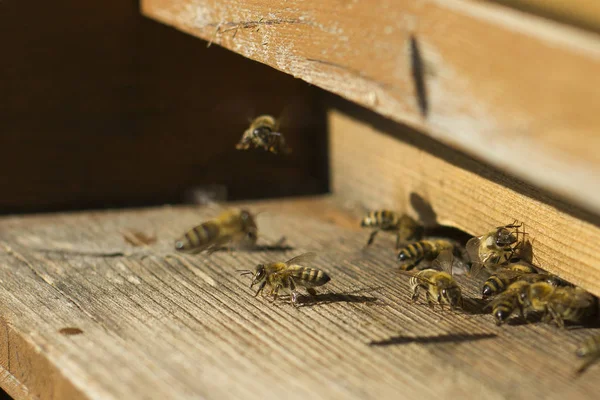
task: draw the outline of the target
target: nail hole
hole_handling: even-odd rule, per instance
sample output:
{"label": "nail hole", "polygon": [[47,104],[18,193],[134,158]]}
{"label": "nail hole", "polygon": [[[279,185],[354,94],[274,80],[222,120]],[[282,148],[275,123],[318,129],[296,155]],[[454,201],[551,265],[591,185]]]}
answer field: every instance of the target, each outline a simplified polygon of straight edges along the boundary
{"label": "nail hole", "polygon": [[76,335],[82,334],[84,332],[80,329],[75,327],[67,327],[60,329],[59,332],[60,333],[67,336]]}

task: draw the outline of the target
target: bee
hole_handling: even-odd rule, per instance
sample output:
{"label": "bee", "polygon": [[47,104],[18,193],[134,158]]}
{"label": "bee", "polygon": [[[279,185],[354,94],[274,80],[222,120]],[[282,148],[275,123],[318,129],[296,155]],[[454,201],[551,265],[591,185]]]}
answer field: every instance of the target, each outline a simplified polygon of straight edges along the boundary
{"label": "bee", "polygon": [[523,280],[519,280],[509,285],[504,291],[496,296],[486,307],[492,308],[492,314],[496,320],[496,324],[500,325],[504,323],[516,309],[519,309],[521,315],[523,315],[523,311],[520,298],[522,293],[527,290],[530,284]]}
{"label": "bee", "polygon": [[444,304],[448,304],[452,310],[456,307],[463,308],[463,303],[462,292],[452,275],[452,269],[454,262],[454,257],[451,251],[447,250],[441,253],[432,263],[432,267],[439,269],[428,269],[422,270],[411,276],[409,282],[412,292],[411,300],[414,302],[418,300],[420,295],[420,289],[425,290],[425,294],[428,305],[433,309],[437,300],[443,309]]}
{"label": "bee", "polygon": [[519,248],[523,246],[523,239],[519,237],[525,236],[525,232],[518,230],[523,226],[516,221],[509,225],[498,227],[482,236],[472,238],[467,242],[466,247],[467,252],[472,263],[471,270],[471,275],[476,275],[484,268],[490,272],[496,272],[499,266],[507,264],[517,253]]}
{"label": "bee", "polygon": [[578,375],[586,370],[586,369],[600,358],[600,335],[595,335],[589,337],[580,345],[576,351],[577,356],[584,359],[583,362],[576,371]]}
{"label": "bee", "polygon": [[410,244],[401,249],[398,254],[398,259],[401,263],[401,269],[407,271],[411,270],[424,260],[429,261],[435,260],[442,252],[447,251],[454,252],[454,244],[448,240],[444,239],[432,239],[430,240],[421,240]]}
{"label": "bee", "polygon": [[190,253],[198,253],[205,250],[214,250],[230,242],[236,242],[248,246],[252,246],[256,243],[258,236],[258,229],[254,219],[251,213],[245,210],[228,210],[223,212],[215,219],[207,221],[191,229],[175,242],[175,248],[177,251]]}
{"label": "bee", "polygon": [[482,298],[485,299],[496,295],[502,292],[512,283],[518,280],[524,280],[528,282],[543,280],[546,278],[546,274],[538,274],[538,270],[531,264],[521,261],[522,262],[512,263],[505,268],[490,276],[484,283],[482,289]]}
{"label": "bee", "polygon": [[240,142],[236,145],[236,149],[241,150],[247,150],[251,148],[262,148],[275,154],[287,154],[291,152],[291,148],[287,147],[285,139],[282,133],[278,132],[279,125],[273,116],[263,115],[256,118],[251,122],[250,126],[244,133]]}
{"label": "bee", "polygon": [[546,282],[539,282],[530,285],[527,289],[521,292],[520,299],[525,311],[542,313],[542,322],[555,322],[559,328],[564,328],[564,321],[579,322],[592,315],[596,310],[596,299],[593,295],[578,287],[555,287]]}
{"label": "bee", "polygon": [[368,227],[375,228],[368,239],[367,246],[371,245],[379,231],[384,231],[396,233],[396,249],[400,248],[400,244],[412,239],[420,239],[422,234],[423,228],[412,218],[405,214],[400,215],[392,211],[386,210],[380,210],[371,212],[364,217],[361,222],[361,227]]}
{"label": "bee", "polygon": [[249,288],[259,285],[254,297],[261,293],[266,286],[269,288],[267,293],[263,293],[263,296],[268,295],[273,295],[273,302],[277,300],[280,289],[284,288],[291,290],[291,300],[293,305],[297,307],[299,293],[297,291],[297,287],[304,287],[311,296],[317,295],[315,288],[323,285],[330,281],[330,277],[324,271],[314,268],[303,266],[303,264],[312,262],[317,255],[314,253],[304,253],[285,262],[279,262],[267,264],[258,264],[253,272],[249,270],[241,270],[243,275],[248,274],[252,274],[252,281]]}

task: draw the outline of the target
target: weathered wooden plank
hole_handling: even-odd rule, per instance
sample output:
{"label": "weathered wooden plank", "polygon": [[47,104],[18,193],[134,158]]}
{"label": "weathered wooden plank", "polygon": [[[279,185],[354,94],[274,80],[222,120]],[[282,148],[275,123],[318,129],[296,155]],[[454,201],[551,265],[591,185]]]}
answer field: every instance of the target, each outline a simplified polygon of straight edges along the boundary
{"label": "weathered wooden plank", "polygon": [[371,112],[362,111],[357,107],[338,101],[329,117],[332,182],[332,192],[351,203],[359,204],[366,209],[389,208],[416,214],[410,199],[416,195],[431,205],[440,223],[459,228],[473,235],[481,235],[493,227],[508,224],[515,220],[522,221],[535,244],[534,255],[542,267],[600,295],[600,219],[523,182],[495,170],[436,141],[397,125]]}
{"label": "weathered wooden plank", "polygon": [[[579,381],[571,377],[577,362],[573,353],[576,343],[590,332],[583,330],[560,331],[544,325],[494,326],[490,316],[428,309],[424,304],[411,305],[406,279],[394,272],[393,238],[382,236],[370,251],[361,251],[368,233],[357,229],[352,216],[340,210],[338,200],[311,199],[249,204],[251,211],[262,212],[258,217],[263,243],[271,243],[284,234],[293,250],[264,252],[217,252],[211,255],[173,257],[172,240],[193,224],[215,213],[205,208],[175,208],[4,218],[0,222],[0,298],[2,354],[0,365],[25,387],[32,398],[265,398],[405,398],[451,396],[465,398],[477,393],[489,398],[550,397],[595,398],[600,368],[593,368]],[[263,261],[286,259],[306,251],[318,251],[317,265],[332,275],[332,282],[321,290],[317,302],[295,309],[284,300],[271,305],[266,298],[253,298],[246,279],[235,272]],[[146,248],[128,245],[122,234],[125,229],[156,235],[157,241]],[[464,278],[459,278],[468,297],[476,297],[477,289]],[[64,335],[64,328],[80,328],[81,334]]]}
{"label": "weathered wooden plank", "polygon": [[[486,2],[440,0],[392,1],[298,1],[239,0],[226,2],[212,0],[143,0],[142,12],[146,15],[314,84],[415,128],[492,164],[598,211],[600,184],[596,178],[600,164],[595,149],[600,146],[600,137],[595,134],[600,123],[600,91],[600,40],[597,35]],[[425,102],[415,96],[415,80],[424,81]]]}

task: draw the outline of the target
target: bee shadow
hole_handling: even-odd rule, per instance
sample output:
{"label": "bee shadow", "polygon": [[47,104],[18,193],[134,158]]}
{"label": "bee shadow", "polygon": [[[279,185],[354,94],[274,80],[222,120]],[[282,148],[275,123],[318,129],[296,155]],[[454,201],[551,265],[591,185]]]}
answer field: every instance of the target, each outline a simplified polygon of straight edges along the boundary
{"label": "bee shadow", "polygon": [[462,309],[466,314],[473,315],[478,315],[489,314],[491,311],[491,309],[485,309],[488,303],[484,300],[479,298],[473,298],[463,297],[463,305]]}
{"label": "bee shadow", "polygon": [[343,293],[324,293],[313,296],[309,295],[300,295],[298,298],[301,307],[335,303],[341,302],[352,303],[374,303],[379,301],[379,299],[375,297],[363,295],[358,295],[353,293],[359,293],[367,290],[371,291],[376,289],[360,289],[355,291]]}
{"label": "bee shadow", "polygon": [[491,333],[483,333],[481,334],[452,334],[432,336],[422,336],[418,337],[408,336],[397,336],[387,339],[379,341],[371,341],[368,346],[379,346],[398,345],[415,343],[422,344],[458,343],[475,341],[494,338],[498,335]]}

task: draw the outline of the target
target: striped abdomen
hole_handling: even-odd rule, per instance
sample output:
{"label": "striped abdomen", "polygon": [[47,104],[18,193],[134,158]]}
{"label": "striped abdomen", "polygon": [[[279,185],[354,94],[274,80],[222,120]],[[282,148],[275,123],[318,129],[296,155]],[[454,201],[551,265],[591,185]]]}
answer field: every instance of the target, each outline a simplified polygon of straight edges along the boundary
{"label": "striped abdomen", "polygon": [[500,274],[490,276],[488,280],[484,284],[482,290],[482,298],[485,299],[500,293],[504,291],[508,285],[518,278],[518,277],[505,276],[505,275]]}
{"label": "striped abdomen", "polygon": [[330,281],[330,277],[323,271],[314,268],[298,266],[290,266],[291,274],[294,279],[294,281],[297,285],[305,287],[311,287],[320,286],[325,284]]}
{"label": "striped abdomen", "polygon": [[398,223],[399,219],[397,214],[395,212],[387,210],[377,210],[369,213],[361,222],[361,226],[366,227],[377,227],[383,230],[393,230],[398,229]]}
{"label": "striped abdomen", "polygon": [[175,246],[176,250],[184,252],[189,252],[194,253],[199,252],[215,244],[220,238],[220,227],[215,221],[208,221],[193,228],[185,233],[183,237],[176,241]]}
{"label": "striped abdomen", "polygon": [[398,260],[404,264],[408,264],[405,270],[409,270],[413,268],[422,260],[427,260],[431,261],[438,257],[441,251],[452,249],[453,247],[450,242],[443,240],[422,240],[408,245],[399,251]]}
{"label": "striped abdomen", "polygon": [[518,304],[518,299],[516,294],[511,294],[511,295],[503,297],[494,303],[492,309],[492,314],[496,320],[496,324],[500,325],[506,321],[514,311]]}

